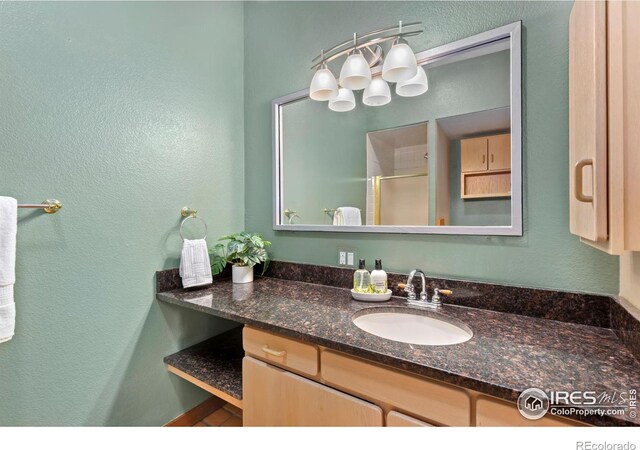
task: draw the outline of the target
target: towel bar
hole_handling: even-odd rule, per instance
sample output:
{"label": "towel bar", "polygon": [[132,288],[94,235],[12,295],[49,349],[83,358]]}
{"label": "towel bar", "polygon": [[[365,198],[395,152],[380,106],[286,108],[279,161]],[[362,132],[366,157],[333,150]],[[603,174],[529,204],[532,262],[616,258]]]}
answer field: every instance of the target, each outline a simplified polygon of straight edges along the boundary
{"label": "towel bar", "polygon": [[56,213],[58,211],[62,208],[62,203],[55,199],[48,199],[39,204],[18,204],[17,208],[36,208],[43,209],[45,213],[52,214]]}

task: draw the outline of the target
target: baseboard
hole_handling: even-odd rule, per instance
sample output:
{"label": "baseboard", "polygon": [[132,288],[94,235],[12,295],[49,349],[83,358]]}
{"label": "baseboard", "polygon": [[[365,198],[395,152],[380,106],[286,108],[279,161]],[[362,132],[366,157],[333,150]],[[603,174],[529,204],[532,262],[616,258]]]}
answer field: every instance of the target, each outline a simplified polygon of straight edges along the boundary
{"label": "baseboard", "polygon": [[195,407],[172,420],[163,426],[167,427],[188,427],[192,426],[223,406],[227,403],[218,397],[213,396]]}

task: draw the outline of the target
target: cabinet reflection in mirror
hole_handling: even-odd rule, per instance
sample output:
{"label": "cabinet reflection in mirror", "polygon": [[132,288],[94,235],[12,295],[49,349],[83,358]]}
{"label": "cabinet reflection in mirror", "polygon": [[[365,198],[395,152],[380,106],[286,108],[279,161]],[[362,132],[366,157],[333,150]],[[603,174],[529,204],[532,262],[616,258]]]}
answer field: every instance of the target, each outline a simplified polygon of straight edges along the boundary
{"label": "cabinet reflection in mirror", "polygon": [[[359,106],[351,111],[338,113],[329,109],[326,103],[309,100],[307,91],[300,91],[274,100],[274,230],[501,235],[522,235],[520,52],[520,23],[515,23],[417,54],[418,63],[424,68],[428,78],[429,91],[417,97],[403,97],[395,94],[392,102],[377,108],[360,103],[361,91],[354,92]],[[372,67],[373,77],[379,76],[380,68]]]}

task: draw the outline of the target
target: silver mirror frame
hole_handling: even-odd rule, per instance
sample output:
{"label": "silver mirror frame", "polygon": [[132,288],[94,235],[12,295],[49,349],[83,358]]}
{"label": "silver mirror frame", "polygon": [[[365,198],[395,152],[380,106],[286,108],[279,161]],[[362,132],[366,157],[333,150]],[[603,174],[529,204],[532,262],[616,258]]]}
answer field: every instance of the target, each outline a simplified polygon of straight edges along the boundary
{"label": "silver mirror frame", "polygon": [[[350,226],[287,224],[282,221],[283,192],[282,153],[282,110],[285,105],[308,97],[310,90],[304,89],[272,100],[273,149],[273,230],[280,230],[307,232],[312,231],[329,232],[420,234],[454,235],[523,236],[522,149],[521,46],[521,21],[506,25],[416,54],[419,65],[433,62],[455,53],[509,38],[511,54],[510,62],[511,98],[511,182],[512,186],[511,197],[511,225],[507,226],[392,226],[376,225]],[[380,72],[382,68],[375,68],[373,74]]]}

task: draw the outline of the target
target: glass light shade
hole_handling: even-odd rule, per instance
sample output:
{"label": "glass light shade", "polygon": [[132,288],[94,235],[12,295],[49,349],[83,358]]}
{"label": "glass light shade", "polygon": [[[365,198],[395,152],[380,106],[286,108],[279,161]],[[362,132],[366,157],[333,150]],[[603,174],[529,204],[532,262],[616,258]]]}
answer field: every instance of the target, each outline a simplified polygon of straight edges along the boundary
{"label": "glass light shade", "polygon": [[383,65],[382,74],[382,78],[389,82],[394,82],[406,81],[412,78],[416,75],[417,67],[416,57],[410,47],[405,42],[398,42],[393,45],[385,59]]}
{"label": "glass light shade", "polygon": [[428,81],[427,76],[422,66],[419,66],[417,72],[417,74],[412,78],[406,81],[402,81],[397,83],[395,91],[399,96],[406,97],[412,97],[420,95],[428,91]]}
{"label": "glass light shade", "polygon": [[366,88],[371,81],[371,71],[368,63],[362,54],[358,51],[348,56],[341,69],[340,76],[340,86],[347,89],[354,90],[358,90]]}
{"label": "glass light shade", "polygon": [[329,101],[329,108],[334,111],[339,112],[344,112],[349,111],[355,108],[356,104],[354,95],[352,91],[348,89],[344,88],[339,88],[338,96],[334,99]]}
{"label": "glass light shade", "polygon": [[391,95],[389,86],[386,81],[381,78],[374,78],[364,91],[363,96],[363,104],[370,106],[380,106],[388,104],[391,100]]}
{"label": "glass light shade", "polygon": [[338,87],[337,82],[332,72],[324,65],[318,69],[314,75],[310,85],[310,98],[317,101],[325,101],[335,99],[338,95]]}

